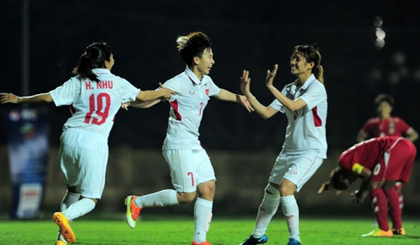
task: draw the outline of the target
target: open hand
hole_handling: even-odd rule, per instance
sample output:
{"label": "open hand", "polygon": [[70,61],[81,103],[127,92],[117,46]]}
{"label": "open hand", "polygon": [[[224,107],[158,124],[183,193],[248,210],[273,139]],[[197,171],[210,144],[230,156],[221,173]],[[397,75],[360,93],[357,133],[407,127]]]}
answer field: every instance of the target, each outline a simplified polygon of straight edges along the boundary
{"label": "open hand", "polygon": [[19,97],[11,93],[0,93],[0,101],[2,104],[9,103],[14,103],[14,104],[18,103],[19,99]]}
{"label": "open hand", "polygon": [[246,97],[247,96],[240,95],[239,98],[241,104],[246,108],[248,112],[251,112],[256,111],[254,109]]}
{"label": "open hand", "polygon": [[249,71],[245,70],[243,70],[242,78],[241,76],[240,79],[240,87],[243,94],[251,93],[250,92],[250,86],[251,78],[249,78]]}
{"label": "open hand", "polygon": [[273,81],[276,75],[278,68],[278,64],[275,64],[272,70],[267,70],[266,85],[268,87],[274,86],[273,85]]}

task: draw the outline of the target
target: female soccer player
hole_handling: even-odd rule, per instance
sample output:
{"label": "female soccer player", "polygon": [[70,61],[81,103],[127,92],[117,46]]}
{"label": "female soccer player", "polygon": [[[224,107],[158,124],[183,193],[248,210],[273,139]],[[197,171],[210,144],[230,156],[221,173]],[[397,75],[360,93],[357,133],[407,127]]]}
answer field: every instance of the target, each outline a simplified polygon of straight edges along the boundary
{"label": "female soccer player", "polygon": [[114,59],[110,46],[104,42],[94,42],[85,48],[85,53],[81,55],[78,66],[72,71],[75,76],[71,78],[62,85],[47,93],[20,97],[10,93],[0,93],[0,103],[21,103],[54,102],[55,106],[69,105],[73,114],[64,125],[62,134],[60,138],[60,164],[67,186],[67,191],[60,204],[61,212],[54,213],[53,219],[60,229],[56,244],[74,243],[76,239],[69,222],[92,211],[102,195],[105,183],[105,175],[108,158],[108,137],[114,122],[114,117],[123,102],[136,100],[145,101],[157,99],[166,99],[170,98],[172,91],[164,87],[155,91],[141,91],[126,80],[115,75],[110,72],[114,64]]}
{"label": "female soccer player", "polygon": [[[253,110],[244,95],[237,95],[218,87],[208,75],[212,67],[215,63],[209,37],[201,32],[193,32],[186,36],[182,36],[177,39],[178,50],[187,67],[184,72],[165,82],[164,86],[177,93],[170,98],[170,109],[167,132],[163,147],[163,155],[169,166],[173,185],[176,190],[168,189],[141,196],[129,195],[125,201],[127,208],[126,216],[128,225],[133,228],[141,210],[150,207],[162,207],[192,202],[199,193],[194,207],[195,227],[192,245],[210,245],[206,238],[212,215],[213,200],[215,193],[215,174],[209,157],[199,141],[199,127],[207,104],[211,96],[221,100],[241,103],[249,112]],[[149,107],[158,102],[156,99],[154,102],[137,105],[131,105],[141,108]]]}
{"label": "female soccer player", "polygon": [[[369,119],[364,125],[357,135],[357,141],[361,142],[369,138],[375,137],[388,136],[403,136],[413,142],[417,140],[418,134],[415,129],[410,126],[402,119],[398,117],[391,116],[392,111],[394,106],[394,99],[391,95],[387,94],[379,94],[375,99],[374,103],[375,107],[378,117]],[[402,192],[402,185],[400,182],[396,182],[394,187],[397,193],[399,200],[400,205],[399,206],[402,211],[404,204],[404,198]]]}
{"label": "female soccer player", "polygon": [[318,50],[313,45],[299,45],[294,48],[290,61],[291,73],[298,77],[295,81],[285,86],[281,92],[272,84],[278,68],[276,64],[272,71],[267,70],[266,85],[276,99],[267,107],[259,103],[250,90],[250,83],[249,72],[244,70],[241,79],[241,87],[242,91],[257,113],[264,119],[270,118],[279,111],[286,114],[288,122],[283,148],[276,160],[267,185],[265,189],[265,194],[259,209],[254,230],[251,236],[241,244],[247,245],[252,244],[262,244],[267,242],[266,230],[279,205],[281,205],[289,230],[290,235],[288,245],[300,244],[299,219],[299,212],[298,205],[294,196],[310,178],[320,166],[326,157],[327,146],[325,130],[327,111],[327,96],[323,81],[323,69],[320,64],[321,56]]}
{"label": "female soccer player", "polygon": [[[318,193],[329,189],[332,187],[338,190],[345,190],[359,177],[363,179],[359,190],[352,194],[354,203],[360,203],[370,194],[375,201],[372,206],[374,210],[379,227],[371,232],[362,236],[387,237],[393,236],[393,234],[405,235],[406,233],[402,225],[401,216],[401,210],[399,206],[398,196],[394,188],[395,181],[408,182],[416,154],[416,149],[412,142],[402,137],[384,136],[385,137],[374,138],[355,145],[342,153],[339,158],[339,167],[334,170],[330,181],[323,184]],[[391,231],[388,224],[388,208],[390,214],[393,226]]]}

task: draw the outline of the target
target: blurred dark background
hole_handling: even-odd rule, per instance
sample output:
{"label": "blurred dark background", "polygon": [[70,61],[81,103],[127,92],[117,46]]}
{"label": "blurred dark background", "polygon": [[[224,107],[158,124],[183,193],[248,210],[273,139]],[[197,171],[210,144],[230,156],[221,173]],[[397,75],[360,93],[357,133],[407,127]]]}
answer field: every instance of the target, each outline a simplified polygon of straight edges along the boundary
{"label": "blurred dark background", "polygon": [[[253,93],[265,106],[272,102],[273,97],[265,87],[264,80],[267,69],[271,69],[274,64],[280,64],[275,84],[279,89],[296,78],[289,73],[289,57],[294,46],[298,44],[315,44],[320,48],[329,103],[327,134],[330,155],[343,150],[354,144],[357,133],[367,119],[374,116],[373,99],[379,93],[390,93],[395,97],[396,103],[393,114],[402,118],[415,129],[420,130],[420,102],[418,95],[420,88],[420,26],[420,4],[416,1],[403,0],[353,1],[172,1],[112,1],[108,0],[96,1],[75,0],[71,1],[38,0],[29,2],[30,94],[50,91],[71,77],[71,72],[87,45],[94,41],[104,40],[112,46],[116,63],[112,72],[128,80],[141,89],[155,89],[159,81],[163,82],[183,71],[185,66],[176,49],[176,37],[195,31],[204,31],[212,40],[216,63],[210,75],[218,86],[239,94],[239,78],[243,69],[251,71]],[[283,141],[287,118],[281,115],[269,120],[262,120],[256,113],[250,114],[237,104],[224,102],[213,99],[207,107],[200,130],[202,145],[210,151],[253,152],[279,152]],[[111,149],[118,149],[123,146],[144,150],[157,150],[161,148],[167,126],[168,104],[163,103],[147,110],[132,109],[118,112],[109,141]],[[0,69],[1,91],[22,94],[22,1],[2,0],[0,4]],[[47,106],[49,113],[51,147],[57,147],[62,126],[70,114],[66,107],[57,108],[52,104]],[[7,145],[4,120],[0,120],[0,145]],[[377,40],[377,27],[386,33],[384,38]],[[7,171],[7,159],[1,159],[2,172]],[[274,156],[267,161],[270,167],[274,161]],[[1,105],[2,108],[10,108],[16,105]]]}
{"label": "blurred dark background", "polygon": [[[401,117],[420,131],[420,101],[417,96],[420,88],[420,26],[420,5],[415,1],[392,0],[382,1],[305,1],[301,2],[283,1],[116,1],[54,1],[30,1],[30,94],[46,92],[60,85],[70,77],[73,68],[87,45],[96,40],[104,40],[112,45],[116,63],[112,72],[125,78],[141,89],[155,89],[159,81],[163,82],[184,70],[184,64],[176,49],[176,37],[195,31],[202,31],[208,34],[212,40],[216,63],[210,75],[218,86],[239,93],[239,78],[243,69],[249,69],[253,79],[252,90],[261,102],[267,105],[274,99],[264,86],[265,72],[278,62],[279,72],[275,84],[280,89],[295,78],[289,72],[289,57],[294,46],[298,44],[316,44],[321,51],[329,100],[327,134],[330,149],[338,148],[343,149],[354,143],[357,132],[368,118],[374,116],[373,99],[379,93],[387,92],[395,96],[396,104],[393,114]],[[266,149],[280,150],[283,139],[286,120],[282,115],[264,122],[256,113],[250,115],[238,105],[212,100],[207,109],[200,129],[202,143],[206,148],[254,151]],[[120,111],[110,137],[110,146],[128,144],[141,148],[161,148],[167,124],[168,104],[163,103],[149,110]],[[1,44],[1,90],[20,94],[22,75],[22,1],[6,0],[0,2]],[[68,108],[59,108],[49,105],[51,128],[51,144],[57,145],[62,125],[69,116]],[[374,21],[377,16],[383,20],[382,28],[386,33],[385,46],[379,49],[375,44],[376,37]],[[5,130],[2,121],[0,133],[0,143],[5,144]]]}

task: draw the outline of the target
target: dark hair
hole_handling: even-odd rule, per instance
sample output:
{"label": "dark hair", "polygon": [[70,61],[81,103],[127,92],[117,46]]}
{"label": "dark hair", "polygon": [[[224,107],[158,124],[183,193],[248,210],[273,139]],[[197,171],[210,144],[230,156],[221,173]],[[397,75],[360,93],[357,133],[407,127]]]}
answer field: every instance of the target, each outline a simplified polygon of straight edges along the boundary
{"label": "dark hair", "polygon": [[343,168],[336,168],[333,172],[331,179],[331,183],[334,188],[338,190],[345,190],[349,188],[350,184],[356,180],[356,178],[354,174],[351,171],[342,169]]}
{"label": "dark hair", "polygon": [[76,75],[81,79],[88,78],[93,81],[99,81],[95,74],[92,71],[92,69],[97,68],[105,68],[105,61],[109,61],[112,53],[110,45],[105,42],[99,41],[100,42],[95,42],[86,47],[85,53],[81,55],[78,65],[74,68],[72,73]]}
{"label": "dark hair", "polygon": [[195,57],[199,57],[201,58],[205,50],[210,48],[212,44],[208,36],[202,32],[192,32],[186,36],[182,36],[178,37],[176,41],[178,45],[177,47],[179,52],[185,63],[189,66],[193,64],[193,58]]}
{"label": "dark hair", "polygon": [[386,102],[392,107],[394,107],[395,102],[393,96],[392,96],[388,94],[381,94],[377,95],[374,101],[374,105],[376,109],[377,108],[381,102]]}
{"label": "dark hair", "polygon": [[321,55],[319,51],[315,46],[311,45],[297,45],[296,47],[295,45],[292,55],[292,59],[298,53],[299,53],[305,58],[308,63],[310,62],[314,62],[314,67],[312,68],[312,72],[318,80],[322,83],[324,83],[324,79],[323,74],[324,70],[322,66],[321,65]]}

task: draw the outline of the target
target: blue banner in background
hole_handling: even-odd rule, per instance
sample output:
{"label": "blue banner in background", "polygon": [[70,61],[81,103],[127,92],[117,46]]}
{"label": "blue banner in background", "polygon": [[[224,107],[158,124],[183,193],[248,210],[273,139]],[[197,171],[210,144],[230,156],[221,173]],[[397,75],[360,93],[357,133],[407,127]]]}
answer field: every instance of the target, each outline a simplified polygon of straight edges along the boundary
{"label": "blue banner in background", "polygon": [[40,217],[42,215],[41,210],[44,192],[49,146],[48,142],[49,128],[47,117],[47,112],[45,108],[23,108],[21,109],[14,109],[8,110],[4,113],[6,124],[8,143],[9,160],[12,186],[13,200],[11,211],[11,217],[15,219],[31,219]]}

